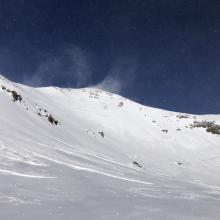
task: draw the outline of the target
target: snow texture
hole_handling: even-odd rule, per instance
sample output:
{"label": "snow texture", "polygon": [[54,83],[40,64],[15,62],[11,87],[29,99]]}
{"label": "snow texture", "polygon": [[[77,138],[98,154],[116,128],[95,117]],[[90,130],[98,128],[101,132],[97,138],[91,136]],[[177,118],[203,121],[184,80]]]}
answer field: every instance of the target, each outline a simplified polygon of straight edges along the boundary
{"label": "snow texture", "polygon": [[[11,82],[0,75],[0,220],[61,220],[136,220],[160,219],[167,220],[220,220],[220,136],[207,132],[203,127],[197,128],[192,127],[195,121],[214,121],[216,125],[220,125],[220,115],[191,115],[167,111],[144,106],[114,94],[95,88],[71,89],[63,89],[54,87],[42,88],[34,88]],[[19,100],[14,100],[11,91],[15,91]]]}

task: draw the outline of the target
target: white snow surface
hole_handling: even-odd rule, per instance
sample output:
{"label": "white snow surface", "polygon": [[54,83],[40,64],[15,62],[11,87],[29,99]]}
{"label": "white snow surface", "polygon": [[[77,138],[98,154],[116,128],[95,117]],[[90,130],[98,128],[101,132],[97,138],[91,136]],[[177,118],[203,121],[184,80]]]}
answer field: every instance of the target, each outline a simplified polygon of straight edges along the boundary
{"label": "white snow surface", "polygon": [[[7,220],[100,220],[152,220],[195,220],[220,219],[220,136],[209,133],[203,128],[189,128],[194,121],[210,120],[220,124],[220,115],[189,115],[185,118],[179,118],[184,113],[178,113],[147,107],[117,95],[95,88],[71,89],[63,89],[54,87],[40,88],[34,88],[11,82],[0,75],[0,220]],[[16,91],[22,97],[22,101],[13,101],[11,93],[5,89]],[[50,123],[47,117],[48,113],[58,121],[57,125]],[[132,162],[137,162],[141,167],[135,166]]]}

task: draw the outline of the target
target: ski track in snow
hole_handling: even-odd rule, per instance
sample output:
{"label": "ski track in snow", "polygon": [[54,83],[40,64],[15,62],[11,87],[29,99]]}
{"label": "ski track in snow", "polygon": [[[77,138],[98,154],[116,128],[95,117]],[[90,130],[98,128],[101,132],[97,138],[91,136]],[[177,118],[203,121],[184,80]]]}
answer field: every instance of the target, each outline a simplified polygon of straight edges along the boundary
{"label": "ski track in snow", "polygon": [[[121,163],[113,160],[113,159],[106,158],[102,156],[100,156],[94,153],[95,152],[90,152],[88,149],[87,152],[85,150],[81,149],[81,146],[77,147],[71,145],[61,140],[50,136],[44,135],[46,137],[67,147],[75,151],[80,154],[84,155],[97,159],[117,165],[123,167],[127,169],[130,169],[135,171],[138,170],[134,167],[127,165]],[[55,149],[55,150],[66,153],[66,154],[75,155],[74,153],[68,150],[60,149]],[[45,146],[45,144],[39,143],[37,143],[43,146]],[[80,156],[79,154],[78,156]]]}
{"label": "ski track in snow", "polygon": [[[156,220],[160,219],[173,220],[179,219],[196,220],[220,220],[220,177],[219,173],[220,163],[219,157],[220,153],[219,135],[208,133],[205,128],[195,128],[191,126],[196,121],[215,121],[219,126],[220,122],[220,115],[192,115],[147,107],[114,94],[106,95],[106,92],[94,88],[80,89],[62,89],[53,87],[43,88],[34,88],[11,82],[0,76],[0,202],[1,206],[0,219],[21,220],[37,219],[70,220],[74,219],[93,220],[124,220],[145,219]],[[59,122],[58,126],[49,122],[45,116],[46,112]],[[13,101],[11,90],[22,96],[22,101]],[[140,165],[140,169],[134,166],[134,162]],[[102,130],[104,137],[98,135]],[[42,204],[36,209],[36,203]],[[27,209],[24,204],[29,204]]]}
{"label": "ski track in snow", "polygon": [[89,168],[77,166],[77,165],[70,164],[54,159],[48,157],[35,153],[34,154],[39,157],[47,160],[59,164],[72,168],[75,170],[83,171],[91,173],[94,173],[109,177],[117,179],[126,181],[131,182],[147,185],[154,185],[153,183],[142,181],[134,179],[127,178],[118,176],[104,172]]}
{"label": "ski track in snow", "polygon": [[7,175],[12,175],[22,177],[30,178],[45,179],[53,179],[57,177],[44,176],[36,175],[21,173],[16,172],[2,169],[0,169],[0,174]]}
{"label": "ski track in snow", "polygon": [[[82,150],[78,150],[77,153],[66,150],[60,149],[58,149],[56,150],[70,155],[76,156],[83,157],[83,158],[89,160],[89,158],[84,157],[83,156],[86,156],[99,160],[113,164],[120,166],[124,168],[129,169],[136,171],[138,170],[128,165],[127,166],[124,164],[102,157],[95,154],[88,153]],[[84,155],[82,156],[81,155],[82,155]]]}

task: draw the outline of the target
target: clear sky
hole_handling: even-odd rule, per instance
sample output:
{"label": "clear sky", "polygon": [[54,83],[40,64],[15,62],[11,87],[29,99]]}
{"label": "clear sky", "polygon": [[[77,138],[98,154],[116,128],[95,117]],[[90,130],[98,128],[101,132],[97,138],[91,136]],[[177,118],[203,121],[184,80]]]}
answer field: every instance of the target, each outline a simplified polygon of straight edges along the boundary
{"label": "clear sky", "polygon": [[220,113],[220,0],[214,0],[79,0],[0,0],[0,72],[11,80],[37,86],[54,85],[64,87],[81,87],[95,85],[107,90],[121,94],[146,105],[177,111],[192,113]]}

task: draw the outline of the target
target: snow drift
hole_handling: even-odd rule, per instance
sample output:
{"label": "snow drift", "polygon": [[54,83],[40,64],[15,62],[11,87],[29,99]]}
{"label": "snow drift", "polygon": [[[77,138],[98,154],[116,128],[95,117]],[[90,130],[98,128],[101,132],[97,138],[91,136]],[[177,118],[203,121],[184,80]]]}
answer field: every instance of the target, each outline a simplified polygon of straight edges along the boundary
{"label": "snow drift", "polygon": [[[42,88],[34,88],[11,82],[0,75],[0,219],[21,220],[35,219],[56,220],[60,219],[71,220],[123,219],[128,220],[141,219],[220,219],[220,136],[217,129],[220,124],[220,115],[192,115],[167,111],[144,106],[114,94],[94,88],[72,89],[63,89],[54,87]],[[214,125],[217,132],[208,132],[204,126],[194,126],[205,122]]]}

